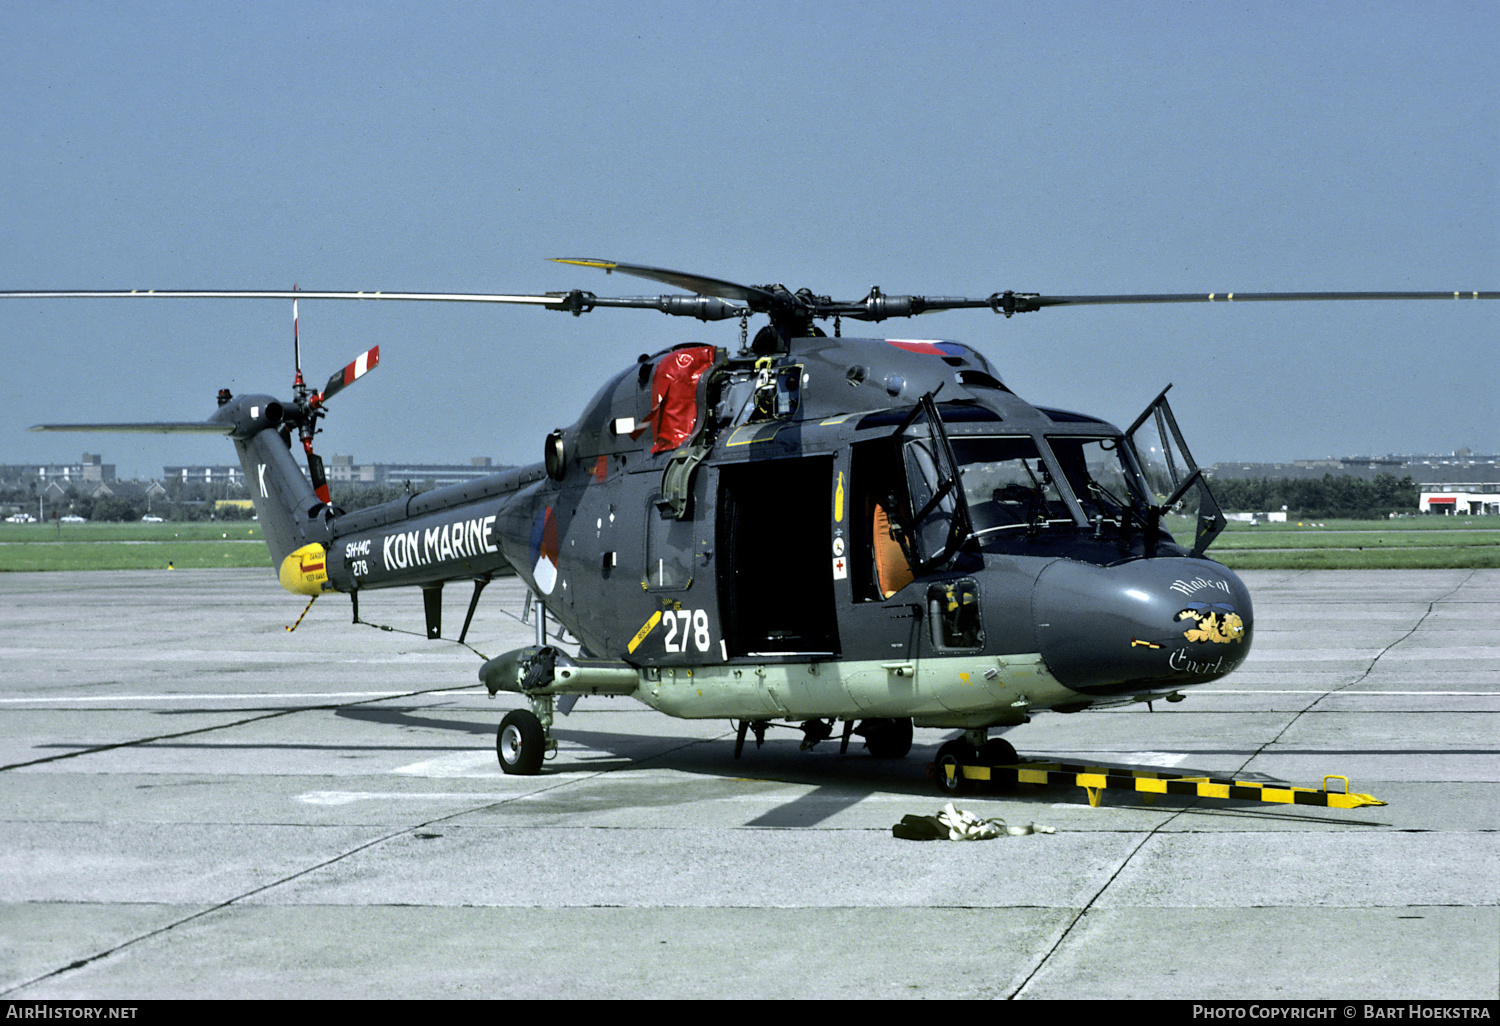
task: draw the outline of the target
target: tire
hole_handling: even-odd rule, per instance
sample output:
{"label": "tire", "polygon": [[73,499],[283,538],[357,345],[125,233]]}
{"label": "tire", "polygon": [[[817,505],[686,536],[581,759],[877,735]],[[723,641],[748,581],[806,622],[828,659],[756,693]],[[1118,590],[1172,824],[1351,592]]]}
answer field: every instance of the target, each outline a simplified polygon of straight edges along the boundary
{"label": "tire", "polygon": [[535,775],[539,772],[546,750],[546,735],[537,716],[528,710],[514,710],[504,717],[497,731],[496,747],[498,760],[504,773],[524,776]]}
{"label": "tire", "polygon": [[[958,795],[969,791],[973,783],[962,774],[963,765],[973,763],[976,757],[974,749],[964,740],[953,740],[940,747],[935,760],[937,785],[942,793],[949,796]],[[948,771],[952,768],[951,777]]]}
{"label": "tire", "polygon": [[913,724],[910,718],[902,719],[875,719],[866,721],[863,726],[867,749],[873,757],[883,759],[903,759],[909,752],[912,746],[913,732]]}
{"label": "tire", "polygon": [[979,762],[992,768],[991,785],[998,792],[1009,792],[1017,786],[1017,777],[1015,770],[1005,770],[995,771],[992,767],[1011,765],[1019,762],[1019,756],[1012,744],[1002,738],[993,738],[986,741],[979,753]]}

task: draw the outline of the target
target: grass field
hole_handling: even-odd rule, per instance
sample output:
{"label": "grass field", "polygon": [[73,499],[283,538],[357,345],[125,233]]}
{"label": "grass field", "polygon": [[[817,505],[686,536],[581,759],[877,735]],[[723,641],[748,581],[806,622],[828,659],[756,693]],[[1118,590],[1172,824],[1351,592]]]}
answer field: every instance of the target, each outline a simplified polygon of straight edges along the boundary
{"label": "grass field", "polygon": [[201,522],[52,524],[0,524],[0,571],[132,569],[173,568],[270,567],[270,558],[258,523],[236,521],[215,523]]}
{"label": "grass field", "polygon": [[[1235,522],[1217,539],[1208,554],[1230,567],[1240,569],[1435,569],[1500,567],[1500,524],[1483,517],[1418,517],[1379,521],[1325,521],[1252,526]],[[240,521],[212,523],[177,523],[0,524],[0,571],[181,568],[270,567],[270,561],[258,523]],[[1181,542],[1192,538],[1191,525],[1172,523],[1168,527]]]}
{"label": "grass field", "polygon": [[1325,521],[1264,525],[1231,524],[1210,549],[1210,556],[1235,569],[1439,569],[1500,567],[1500,524],[1484,517],[1415,517],[1380,521]]}

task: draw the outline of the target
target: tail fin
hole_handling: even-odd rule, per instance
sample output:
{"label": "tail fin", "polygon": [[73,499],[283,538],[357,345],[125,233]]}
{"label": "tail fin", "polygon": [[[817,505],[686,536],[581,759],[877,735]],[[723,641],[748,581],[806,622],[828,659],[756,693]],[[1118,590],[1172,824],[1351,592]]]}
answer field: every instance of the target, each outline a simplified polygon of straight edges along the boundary
{"label": "tail fin", "polygon": [[217,411],[212,420],[231,424],[233,439],[274,566],[288,591],[315,596],[328,588],[326,553],[331,537],[328,507],[319,497],[293,456],[289,444],[290,438],[280,430],[285,409],[282,403],[267,395],[250,395],[231,399]]}

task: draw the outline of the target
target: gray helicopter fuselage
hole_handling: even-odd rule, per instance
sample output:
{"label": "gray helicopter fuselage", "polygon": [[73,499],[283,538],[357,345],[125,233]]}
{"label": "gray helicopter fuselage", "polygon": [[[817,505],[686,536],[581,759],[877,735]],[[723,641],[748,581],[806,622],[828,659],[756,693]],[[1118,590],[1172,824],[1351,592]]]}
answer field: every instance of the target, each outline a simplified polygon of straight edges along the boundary
{"label": "gray helicopter fuselage", "polygon": [[[1031,405],[1012,394],[980,353],[952,341],[823,337],[817,323],[877,323],[942,310],[989,310],[1006,318],[1054,307],[1156,304],[1500,299],[1499,291],[1234,292],[1053,295],[1007,290],[980,297],[870,293],[857,300],[609,260],[566,258],[559,262],[659,282],[687,293],[603,298],[583,289],[537,294],[179,290],[0,291],[0,298],[242,298],[292,300],[306,299],[526,304],[578,316],[603,308],[650,309],[707,322],[739,320],[741,353],[693,343],[642,358],[601,387],[577,422],[546,437],[543,463],[345,513],[334,506],[313,443],[328,400],[380,362],[375,346],[311,392],[298,365],[291,400],[220,393],[218,411],[205,422],[38,425],[39,429],[225,433],[235,443],[281,584],[295,594],[350,593],[399,586],[421,587],[429,637],[440,637],[444,585],[473,582],[465,634],[488,580],[519,575],[543,609],[536,645],[490,658],[479,671],[486,688],[525,694],[531,709],[510,709],[497,730],[497,755],[505,773],[535,774],[558,743],[549,733],[554,711],[579,694],[630,695],[671,715],[738,719],[737,757],[749,728],[760,742],[770,719],[801,720],[807,746],[828,737],[838,717],[880,758],[907,753],[913,725],[965,730],[937,752],[945,792],[962,788],[961,764],[1011,762],[1016,752],[986,731],[1023,722],[1031,711],[1182,697],[1181,689],[1221,678],[1245,661],[1254,635],[1251,600],[1241,580],[1204,554],[1225,523],[1162,392],[1125,431],[1092,417]],[[579,644],[576,655],[546,641],[552,618]],[[294,431],[308,457],[305,477],[291,454]],[[770,321],[745,348],[750,316]]]}
{"label": "gray helicopter fuselage", "polygon": [[912,717],[918,725],[974,728],[1019,723],[1033,710],[1159,698],[1224,675],[1244,660],[1253,636],[1250,599],[1238,577],[1216,562],[1193,555],[1131,508],[1129,491],[1148,492],[1120,429],[1092,418],[1033,406],[1008,391],[982,356],[959,343],[817,337],[793,340],[779,355],[733,358],[710,346],[684,346],[646,358],[604,384],[576,423],[548,438],[548,463],[334,517],[329,522],[327,586],[344,591],[518,574],[581,646],[582,656],[632,670],[637,699],[676,716],[733,718]]}

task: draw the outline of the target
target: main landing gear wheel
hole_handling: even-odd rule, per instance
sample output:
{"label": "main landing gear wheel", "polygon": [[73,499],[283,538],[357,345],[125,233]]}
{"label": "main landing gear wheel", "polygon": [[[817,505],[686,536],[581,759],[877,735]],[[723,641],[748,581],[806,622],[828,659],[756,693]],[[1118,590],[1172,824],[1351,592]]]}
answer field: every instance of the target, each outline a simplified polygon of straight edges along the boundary
{"label": "main landing gear wheel", "polygon": [[979,752],[979,761],[983,764],[991,767],[991,785],[994,790],[1001,792],[1008,792],[1014,789],[1018,783],[1015,770],[997,770],[993,767],[1017,764],[1020,760],[1017,752],[1011,743],[1001,738],[992,738],[985,741]]}
{"label": "main landing gear wheel", "polygon": [[970,789],[972,783],[963,774],[962,769],[965,764],[973,764],[976,760],[976,751],[966,740],[956,739],[946,743],[939,749],[935,760],[937,785],[945,795],[956,795],[964,793]]}
{"label": "main landing gear wheel", "polygon": [[518,775],[535,775],[539,772],[546,750],[546,735],[539,718],[529,710],[519,709],[506,714],[498,729],[496,745],[498,759],[504,773]]}

